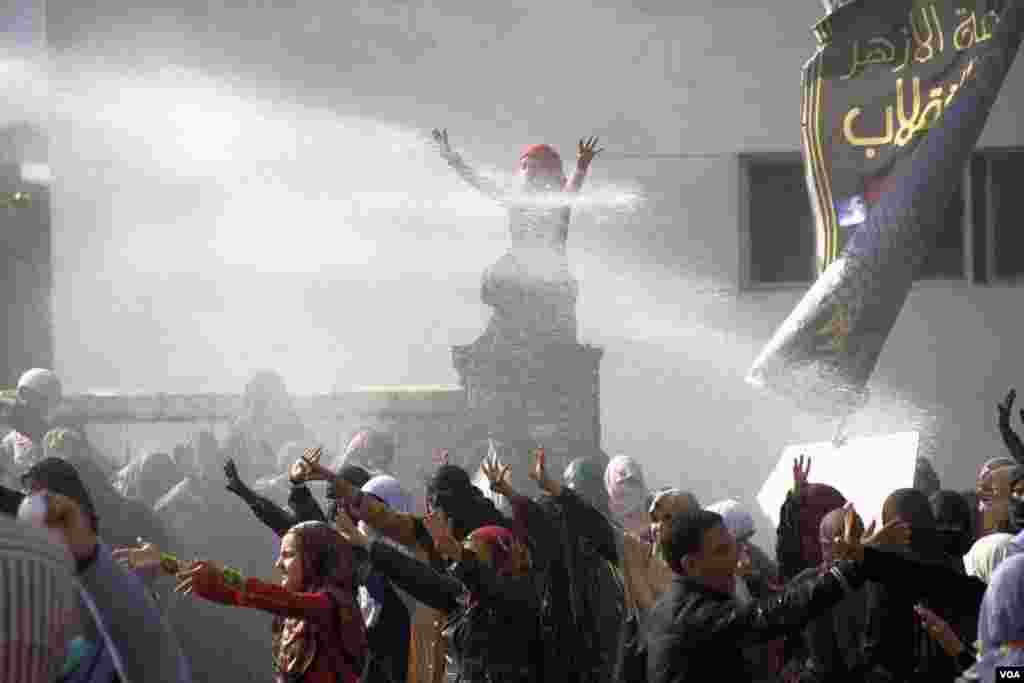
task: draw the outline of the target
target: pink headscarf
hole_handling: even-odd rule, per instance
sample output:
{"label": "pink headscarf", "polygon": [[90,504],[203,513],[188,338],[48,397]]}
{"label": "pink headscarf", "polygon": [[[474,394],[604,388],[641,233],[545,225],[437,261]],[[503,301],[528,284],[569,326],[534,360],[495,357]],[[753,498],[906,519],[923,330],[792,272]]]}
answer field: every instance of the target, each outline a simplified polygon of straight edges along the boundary
{"label": "pink headscarf", "polygon": [[627,456],[617,456],[609,462],[605,472],[605,484],[610,500],[610,508],[614,516],[620,520],[636,510],[646,506],[649,493],[644,480],[643,472],[638,462]]}
{"label": "pink headscarf", "polygon": [[978,475],[978,480],[982,479],[994,470],[1017,465],[1016,461],[1008,457],[996,457],[998,458],[993,458],[984,463]]}

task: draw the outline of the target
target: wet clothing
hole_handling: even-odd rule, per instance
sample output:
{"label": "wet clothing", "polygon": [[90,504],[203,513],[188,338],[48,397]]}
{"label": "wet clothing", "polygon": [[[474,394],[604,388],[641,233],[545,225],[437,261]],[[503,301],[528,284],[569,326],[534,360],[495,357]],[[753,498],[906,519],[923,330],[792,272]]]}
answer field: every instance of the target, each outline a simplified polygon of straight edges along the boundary
{"label": "wet clothing", "polygon": [[[864,588],[857,588],[824,614],[811,621],[803,631],[803,647],[800,660],[794,663],[795,679],[801,683],[856,683],[863,680],[866,672],[866,666],[862,643],[866,625],[867,602]],[[824,572],[824,567],[806,569],[793,580],[794,584],[816,579]]]}
{"label": "wet clothing", "polygon": [[560,202],[561,193],[546,196],[510,195],[476,172],[455,152],[445,156],[449,164],[467,183],[504,206],[509,212],[510,245],[507,253],[485,271],[481,289],[482,301],[493,308],[493,314],[481,341],[493,343],[517,342],[523,333],[546,337],[554,341],[575,342],[577,335],[576,302],[578,295],[578,284],[569,267],[566,249],[571,212],[569,195],[565,194],[565,203]]}
{"label": "wet clothing", "polygon": [[820,541],[820,523],[827,514],[845,505],[845,498],[833,487],[822,484],[808,484],[801,492],[799,496],[790,491],[780,509],[780,520],[777,532],[776,554],[782,579],[787,582],[808,568],[820,566],[823,560]]}
{"label": "wet clothing", "polygon": [[343,604],[329,591],[295,592],[278,585],[253,578],[246,578],[242,588],[238,589],[222,584],[196,584],[195,593],[209,600],[229,605],[255,608],[276,615],[273,630],[275,680],[279,683],[294,681],[294,675],[301,673],[302,683],[357,683],[364,666],[365,641],[359,642],[358,634],[362,633],[361,617],[351,604]]}
{"label": "wet clothing", "polygon": [[618,542],[622,532],[613,529],[607,519],[570,489],[564,486],[559,497],[544,496],[538,501],[517,495],[511,500],[516,522],[524,527],[532,543],[535,568],[543,601],[542,617],[545,643],[549,647],[545,661],[547,674],[554,680],[605,681],[611,676],[615,665],[622,623],[626,616],[624,591],[621,575],[614,569],[619,557]]}
{"label": "wet clothing", "polygon": [[790,634],[824,613],[863,583],[864,575],[859,565],[840,563],[813,580],[790,586],[783,595],[741,606],[731,594],[719,593],[690,578],[677,576],[669,590],[659,601],[648,617],[648,682],[653,683],[681,683],[685,681],[752,681],[743,652],[744,647]]}
{"label": "wet clothing", "polygon": [[378,541],[373,541],[369,550],[374,569],[416,598],[447,616],[443,632],[458,673],[455,680],[461,683],[537,683],[544,680],[538,656],[540,644],[540,609],[533,576],[502,576],[469,554],[447,572],[440,572]]}

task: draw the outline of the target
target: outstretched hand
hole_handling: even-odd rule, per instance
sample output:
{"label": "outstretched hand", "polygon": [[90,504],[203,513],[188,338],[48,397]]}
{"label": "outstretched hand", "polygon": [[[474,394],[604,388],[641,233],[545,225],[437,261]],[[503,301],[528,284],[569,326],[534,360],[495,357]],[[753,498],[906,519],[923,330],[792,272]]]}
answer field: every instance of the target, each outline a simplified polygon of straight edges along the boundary
{"label": "outstretched hand", "polygon": [[[1009,423],[1016,397],[1016,389],[1011,389],[1005,398],[1004,401],[998,404],[999,417],[1001,422]],[[1024,419],[1024,409],[1021,412],[1022,419]]]}
{"label": "outstretched hand", "polygon": [[485,460],[481,466],[481,470],[488,479],[491,491],[500,495],[507,497],[511,497],[515,493],[510,482],[510,466],[504,465],[496,461]]}
{"label": "outstretched hand", "polygon": [[249,489],[241,479],[238,472],[236,464],[231,457],[226,459],[223,469],[228,482],[225,489],[242,497]]}
{"label": "outstretched hand", "polygon": [[833,539],[833,547],[837,555],[845,559],[859,562],[864,560],[864,547],[870,547],[875,548],[905,546],[910,541],[910,528],[908,524],[897,519],[890,522],[877,531],[874,519],[859,538],[855,535],[856,521],[856,513],[852,504],[847,504],[844,522],[844,534]]}
{"label": "outstretched hand", "polygon": [[176,577],[179,582],[174,591],[188,596],[193,593],[197,587],[204,587],[213,586],[222,582],[223,568],[215,563],[204,560],[197,560],[177,573]]}
{"label": "outstretched hand", "polygon": [[162,573],[173,575],[180,570],[179,564],[168,559],[164,561],[161,550],[156,544],[145,542],[141,537],[137,539],[138,547],[119,548],[112,551],[112,557],[123,567],[144,575],[154,577]]}
{"label": "outstretched hand", "polygon": [[538,448],[533,451],[533,458],[530,469],[528,474],[529,478],[536,482],[541,489],[552,495],[558,495],[561,490],[561,486],[548,475],[545,464],[545,453],[543,448]]}
{"label": "outstretched hand", "polygon": [[335,474],[319,463],[322,455],[322,446],[305,450],[301,459],[291,465],[288,472],[290,480],[297,484],[312,481],[332,481]]}
{"label": "outstretched hand", "polygon": [[598,137],[590,137],[585,139],[581,139],[578,144],[578,159],[580,163],[587,165],[599,154],[605,149],[603,148],[597,148]]}
{"label": "outstretched hand", "polygon": [[447,129],[434,129],[432,132],[432,137],[436,146],[443,157],[447,157],[451,155],[453,151],[450,145],[448,136]]}

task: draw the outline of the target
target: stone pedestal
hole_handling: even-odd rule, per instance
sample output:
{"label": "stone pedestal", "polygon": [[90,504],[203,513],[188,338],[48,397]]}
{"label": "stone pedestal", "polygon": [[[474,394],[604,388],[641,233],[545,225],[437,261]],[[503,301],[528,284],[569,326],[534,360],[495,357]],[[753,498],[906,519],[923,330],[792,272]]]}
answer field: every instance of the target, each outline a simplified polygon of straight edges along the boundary
{"label": "stone pedestal", "polygon": [[[549,474],[559,477],[573,457],[594,454],[600,446],[599,366],[603,351],[597,347],[562,341],[553,342],[524,336],[520,343],[489,343],[483,338],[475,344],[453,347],[453,362],[466,393],[468,429],[486,442],[487,434],[508,448],[502,456],[505,461],[513,454],[517,461],[505,463],[513,466],[513,484],[523,482],[527,472],[530,443],[544,446]],[[482,450],[475,445],[474,453]]]}

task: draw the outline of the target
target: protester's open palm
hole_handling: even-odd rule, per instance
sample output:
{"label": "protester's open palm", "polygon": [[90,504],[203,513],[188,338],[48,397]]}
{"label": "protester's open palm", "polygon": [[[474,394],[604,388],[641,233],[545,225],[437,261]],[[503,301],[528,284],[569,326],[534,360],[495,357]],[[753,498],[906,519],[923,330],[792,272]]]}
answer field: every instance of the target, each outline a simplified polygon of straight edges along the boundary
{"label": "protester's open palm", "polygon": [[289,477],[292,481],[299,483],[313,481],[327,481],[333,478],[333,473],[321,464],[322,447],[318,447],[307,449],[304,453],[301,459],[292,464],[289,469]]}
{"label": "protester's open palm", "polygon": [[848,560],[863,561],[864,547],[893,547],[905,545],[909,542],[910,534],[909,525],[897,519],[892,521],[876,531],[876,524],[873,520],[866,530],[858,537],[855,532],[856,526],[856,513],[852,504],[846,507],[844,530],[844,534],[833,539],[833,548],[838,556]]}
{"label": "protester's open palm", "polygon": [[432,138],[440,154],[446,157],[452,155],[452,149],[449,142],[447,129],[434,129],[432,132]]}
{"label": "protester's open palm", "polygon": [[597,148],[598,137],[590,137],[585,139],[581,139],[578,144],[578,159],[583,163],[588,164],[599,154],[605,149],[603,148]]}
{"label": "protester's open palm", "polygon": [[176,577],[179,582],[175,589],[176,592],[188,595],[192,594],[198,588],[210,587],[222,582],[223,572],[223,567],[212,562],[204,560],[197,560],[177,573]]}
{"label": "protester's open palm", "polygon": [[481,466],[481,470],[488,479],[491,491],[503,495],[507,495],[511,492],[510,475],[510,467],[499,462],[494,462],[487,460]]}
{"label": "protester's open palm", "polygon": [[809,479],[809,474],[811,467],[811,458],[801,455],[793,461],[793,492],[798,496],[806,489]]}

